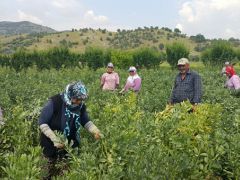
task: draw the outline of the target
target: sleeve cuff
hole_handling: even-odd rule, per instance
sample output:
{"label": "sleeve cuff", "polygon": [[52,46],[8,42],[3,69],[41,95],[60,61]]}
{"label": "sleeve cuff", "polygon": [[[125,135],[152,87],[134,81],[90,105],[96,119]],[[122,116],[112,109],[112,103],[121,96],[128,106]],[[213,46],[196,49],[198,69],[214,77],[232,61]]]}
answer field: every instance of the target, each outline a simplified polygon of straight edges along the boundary
{"label": "sleeve cuff", "polygon": [[89,122],[85,124],[84,128],[89,131],[89,132],[93,134],[100,133],[99,129],[96,127],[92,121],[89,121]]}

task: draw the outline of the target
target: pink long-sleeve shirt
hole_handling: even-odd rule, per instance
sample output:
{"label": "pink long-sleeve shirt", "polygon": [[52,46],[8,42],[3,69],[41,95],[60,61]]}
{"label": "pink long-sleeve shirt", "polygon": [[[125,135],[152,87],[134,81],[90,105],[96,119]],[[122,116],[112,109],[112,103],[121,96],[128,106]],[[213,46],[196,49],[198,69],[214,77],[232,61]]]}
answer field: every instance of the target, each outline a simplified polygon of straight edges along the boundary
{"label": "pink long-sleeve shirt", "polygon": [[226,86],[230,89],[237,89],[235,90],[240,89],[240,79],[238,75],[234,75],[229,79],[228,80],[226,83]]}
{"label": "pink long-sleeve shirt", "polygon": [[110,74],[108,73],[104,73],[101,78],[101,85],[103,86],[103,90],[115,90],[117,86],[118,84],[119,86],[119,77],[118,73],[114,72]]}
{"label": "pink long-sleeve shirt", "polygon": [[130,90],[130,89],[136,92],[140,91],[141,87],[141,79],[137,74],[133,76],[129,76],[128,78],[125,86],[124,89],[126,91]]}

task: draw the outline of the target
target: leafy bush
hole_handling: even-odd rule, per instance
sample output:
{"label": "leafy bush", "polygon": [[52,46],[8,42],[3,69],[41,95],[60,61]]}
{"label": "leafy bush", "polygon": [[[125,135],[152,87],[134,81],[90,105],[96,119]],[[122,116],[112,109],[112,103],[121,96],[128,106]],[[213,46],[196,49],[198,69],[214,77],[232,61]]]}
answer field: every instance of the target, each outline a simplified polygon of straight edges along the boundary
{"label": "leafy bush", "polygon": [[103,49],[91,47],[88,47],[85,52],[84,54],[84,58],[86,62],[89,67],[94,69],[96,70],[97,68],[104,67],[106,63],[105,60],[105,54],[103,50]]}
{"label": "leafy bush", "polygon": [[239,61],[240,61],[240,49],[236,50],[236,56]]}
{"label": "leafy bush", "polygon": [[128,68],[130,66],[134,65],[133,57],[132,52],[126,51],[112,50],[111,53],[111,62],[115,65],[120,68]]}
{"label": "leafy bush", "polygon": [[189,54],[189,50],[186,47],[186,46],[181,43],[176,43],[176,42],[170,45],[167,45],[166,52],[167,57],[167,61],[171,66],[172,68],[176,67],[177,63],[177,61],[181,58],[188,58]]}
{"label": "leafy bush", "polygon": [[161,61],[160,56],[160,54],[156,51],[152,49],[148,48],[144,48],[140,49],[135,52],[134,51],[133,58],[134,64],[136,64],[140,66],[143,66],[147,68],[154,67],[159,65]]}
{"label": "leafy bush", "polygon": [[229,42],[221,40],[216,40],[218,41],[214,41],[209,49],[206,49],[202,54],[202,61],[206,64],[208,64],[214,66],[218,65],[218,66],[223,64],[224,62],[228,61],[232,61],[236,56],[236,55],[232,46]]}

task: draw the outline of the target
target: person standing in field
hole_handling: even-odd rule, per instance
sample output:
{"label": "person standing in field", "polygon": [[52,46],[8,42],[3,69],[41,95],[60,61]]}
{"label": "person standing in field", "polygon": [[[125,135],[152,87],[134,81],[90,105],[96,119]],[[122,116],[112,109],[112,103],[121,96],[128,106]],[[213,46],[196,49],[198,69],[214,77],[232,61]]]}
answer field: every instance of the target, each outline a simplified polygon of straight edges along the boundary
{"label": "person standing in field", "polygon": [[127,92],[127,91],[131,90],[135,92],[139,92],[141,88],[141,79],[137,73],[137,69],[133,66],[131,66],[128,71],[129,71],[129,77],[127,79],[126,83],[124,87],[120,92],[121,93]]}
{"label": "person standing in field", "polygon": [[112,91],[116,90],[119,86],[119,77],[118,73],[114,72],[114,65],[112,63],[108,63],[107,70],[107,72],[102,75],[101,80],[101,86],[102,90],[107,91]]}
{"label": "person standing in field", "polygon": [[178,62],[177,67],[178,65],[179,74],[176,76],[170,100],[170,104],[174,104],[189,100],[193,106],[194,107],[201,102],[202,92],[202,83],[200,75],[195,72],[191,70],[190,71],[190,67],[189,60],[186,58],[181,58]]}
{"label": "person standing in field", "polygon": [[56,131],[64,134],[64,135],[70,144],[72,141],[72,148],[78,148],[80,143],[80,127],[81,125],[92,134],[93,134],[96,140],[100,139],[101,137],[100,131],[89,118],[87,111],[87,108],[84,102],[88,97],[87,90],[84,84],[80,81],[78,81],[67,85],[65,91],[50,98],[46,105],[42,109],[39,120],[39,124],[41,132],[40,140],[40,144],[43,149],[44,156],[48,159],[49,169],[49,179],[53,176],[56,170],[55,165],[57,161],[64,159],[67,153],[64,149],[64,145],[57,136],[54,131]]}
{"label": "person standing in field", "polygon": [[240,90],[240,79],[238,75],[237,76],[233,68],[227,68],[226,70],[226,74],[228,78],[227,83],[226,81],[225,87],[229,88],[230,89]]}

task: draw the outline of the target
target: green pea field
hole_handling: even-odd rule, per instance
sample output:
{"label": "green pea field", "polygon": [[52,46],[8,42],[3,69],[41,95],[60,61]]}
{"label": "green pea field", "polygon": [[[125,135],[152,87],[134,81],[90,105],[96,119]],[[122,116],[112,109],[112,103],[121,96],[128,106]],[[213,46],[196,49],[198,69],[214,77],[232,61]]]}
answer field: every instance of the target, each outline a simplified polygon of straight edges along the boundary
{"label": "green pea field", "polygon": [[[43,179],[47,172],[46,166],[47,162],[44,158],[39,143],[39,134],[38,119],[41,109],[47,101],[49,97],[62,92],[68,83],[79,80],[84,82],[89,92],[89,97],[86,103],[88,112],[91,119],[105,137],[97,141],[82,126],[81,131],[81,144],[79,153],[66,147],[70,155],[68,162],[59,162],[60,173],[56,173],[55,179],[81,179],[86,180],[105,179],[110,180],[119,179],[123,180],[147,179],[151,180],[162,179],[203,179],[210,180],[233,179],[240,179],[240,93],[224,89],[226,77],[220,76],[221,69],[206,67],[202,65],[192,65],[193,69],[201,75],[203,84],[203,95],[202,102],[193,113],[188,113],[192,105],[187,102],[166,108],[171,92],[175,76],[178,72],[164,64],[160,67],[138,70],[139,75],[142,79],[142,89],[137,95],[131,92],[121,95],[117,92],[103,92],[100,88],[100,77],[105,72],[104,68],[93,70],[86,67],[82,68],[76,67],[62,68],[58,70],[53,69],[39,70],[34,67],[19,71],[6,67],[0,67],[0,104],[4,113],[4,125],[0,126],[0,179],[11,179],[15,180],[32,179]],[[124,86],[128,74],[127,69],[115,69],[119,73],[121,82],[120,87]]]}

